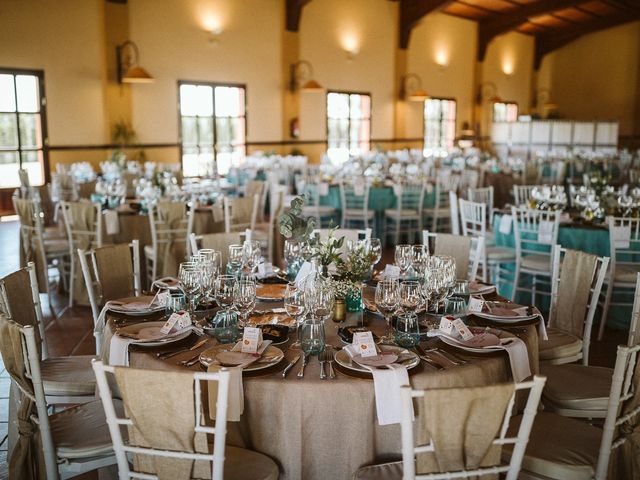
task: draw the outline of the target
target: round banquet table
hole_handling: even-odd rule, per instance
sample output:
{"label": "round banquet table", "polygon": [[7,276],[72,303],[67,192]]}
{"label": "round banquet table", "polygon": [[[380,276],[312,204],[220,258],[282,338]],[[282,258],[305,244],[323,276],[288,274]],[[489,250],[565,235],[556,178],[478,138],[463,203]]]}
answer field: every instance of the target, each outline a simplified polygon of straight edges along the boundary
{"label": "round banquet table", "polygon": [[[301,361],[283,379],[281,374],[287,362],[283,361],[261,375],[245,373],[243,380],[245,406],[240,422],[228,422],[227,444],[247,448],[266,454],[279,464],[282,479],[348,480],[360,466],[401,459],[400,425],[377,425],[373,380],[348,375],[342,368],[336,370],[336,380],[319,379],[320,367],[317,358],[313,357],[306,368],[304,378],[299,380],[296,375]],[[468,354],[456,351],[457,355],[466,359],[468,364],[437,370],[423,362],[410,372],[411,386],[418,389],[477,386],[512,381],[508,358],[505,352],[486,354]],[[159,360],[154,353],[167,350],[167,345],[157,348],[130,347],[130,367],[189,371],[187,367],[178,366],[176,362],[192,357],[194,352],[183,353],[166,360]],[[509,328],[503,335],[516,335],[524,341],[528,348],[531,372],[538,373],[538,338],[536,325]],[[105,329],[102,358],[108,358],[110,340],[115,329],[116,317],[108,317]],[[381,334],[384,330],[384,320],[380,317],[366,312],[363,319],[374,332]],[[337,324],[327,320],[326,325],[327,343],[336,346],[343,345],[336,334]],[[255,308],[261,310],[283,305],[260,303]],[[174,343],[175,348],[193,343],[193,338]],[[217,340],[211,339],[203,349],[215,345]],[[202,368],[197,364],[189,370],[196,371]],[[284,352],[287,344],[279,346]]]}

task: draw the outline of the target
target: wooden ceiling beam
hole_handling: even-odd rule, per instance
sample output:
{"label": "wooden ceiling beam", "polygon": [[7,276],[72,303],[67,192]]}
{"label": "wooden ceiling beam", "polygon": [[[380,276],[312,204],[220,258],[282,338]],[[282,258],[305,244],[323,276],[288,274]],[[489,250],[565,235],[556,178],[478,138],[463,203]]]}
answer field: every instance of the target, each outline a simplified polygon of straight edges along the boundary
{"label": "wooden ceiling beam", "polygon": [[640,20],[640,8],[631,8],[607,17],[600,17],[591,21],[580,24],[573,27],[567,28],[560,32],[556,32],[536,35],[535,43],[534,66],[535,71],[539,69],[543,58],[548,54],[570,43],[587,34],[614,27]]}
{"label": "wooden ceiling beam", "polygon": [[400,0],[399,31],[400,39],[399,44],[401,49],[407,49],[412,30],[423,17],[430,13],[440,10],[453,2],[453,0]]}
{"label": "wooden ceiling beam", "polygon": [[303,7],[312,0],[286,0],[286,29],[289,31],[296,32],[299,30],[299,26]]}
{"label": "wooden ceiling beam", "polygon": [[508,11],[479,22],[478,29],[478,61],[483,61],[485,57],[488,46],[492,39],[499,35],[513,30],[525,22],[530,18],[566,8],[570,8],[583,3],[588,0],[539,0],[541,1],[525,4],[520,8]]}

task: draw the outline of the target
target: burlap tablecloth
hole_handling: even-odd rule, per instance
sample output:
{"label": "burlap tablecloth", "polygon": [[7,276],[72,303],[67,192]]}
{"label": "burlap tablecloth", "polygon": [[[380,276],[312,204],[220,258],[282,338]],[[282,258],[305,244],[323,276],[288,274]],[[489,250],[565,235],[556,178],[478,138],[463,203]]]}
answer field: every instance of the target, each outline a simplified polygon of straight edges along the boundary
{"label": "burlap tablecloth", "polygon": [[[348,480],[360,466],[401,458],[400,425],[377,426],[373,380],[353,377],[339,371],[335,380],[319,380],[320,367],[317,358],[313,358],[306,369],[304,380],[296,377],[299,364],[283,380],[281,376],[284,362],[264,376],[244,376],[245,408],[240,423],[228,423],[227,444],[251,449],[270,456],[279,464],[282,479]],[[466,356],[470,363],[449,369],[437,371],[421,366],[410,377],[412,387],[419,389],[476,386],[512,381],[507,353]],[[178,361],[194,356],[192,352],[180,354],[168,360],[159,360],[154,353],[165,348],[143,350],[136,346],[130,352],[130,365],[139,368],[178,370],[186,368],[177,365]],[[535,325],[531,325],[511,330],[527,344],[532,372],[538,373],[538,339]],[[336,334],[337,325],[329,321],[326,325],[327,342],[333,345],[342,345]],[[381,318],[365,313],[365,319],[375,332],[383,333],[384,323]],[[108,353],[108,348],[114,329],[113,319],[109,319],[105,330],[103,355]],[[264,309],[275,305],[260,303],[256,308]],[[211,339],[207,346],[215,345],[215,340]],[[192,340],[182,342],[189,345]],[[201,368],[197,364],[193,370]]]}

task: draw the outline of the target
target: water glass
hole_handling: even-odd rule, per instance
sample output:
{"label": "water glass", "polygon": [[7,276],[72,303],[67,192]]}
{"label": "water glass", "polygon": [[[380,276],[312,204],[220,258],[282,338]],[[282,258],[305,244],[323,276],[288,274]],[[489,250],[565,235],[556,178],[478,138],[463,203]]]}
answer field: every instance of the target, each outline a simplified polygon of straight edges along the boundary
{"label": "water glass", "polygon": [[235,276],[231,275],[219,275],[216,281],[215,288],[215,298],[218,304],[222,307],[228,309],[233,305],[233,293],[236,282]]}
{"label": "water glass", "polygon": [[211,324],[213,331],[213,336],[222,344],[226,344],[235,342],[238,335],[238,330],[237,313],[232,310],[224,310],[217,312]]}
{"label": "water glass", "polygon": [[309,319],[303,323],[301,333],[300,335],[302,351],[307,355],[318,355],[324,351],[325,347],[325,341],[324,322],[319,320]]}
{"label": "water glass", "polygon": [[398,280],[384,280],[377,283],[375,294],[375,303],[379,311],[384,315],[387,325],[387,330],[385,335],[380,339],[381,343],[391,343],[393,340],[393,336],[391,330],[391,317],[397,308],[400,302],[399,285]]}
{"label": "water glass", "polygon": [[186,297],[183,292],[175,291],[171,291],[169,296],[166,301],[165,312],[167,317],[171,315],[171,314],[186,310]]}
{"label": "water glass", "polygon": [[246,325],[249,314],[252,312],[255,306],[256,298],[256,284],[252,281],[240,281],[235,283],[233,291],[233,304],[240,314],[242,318],[242,326]]}
{"label": "water glass", "polygon": [[243,259],[243,246],[241,245],[231,244],[233,245],[229,245],[229,255],[227,265],[227,274],[232,275],[237,275],[241,271]]}
{"label": "water glass", "polygon": [[417,346],[420,341],[419,323],[415,314],[402,314],[398,316],[396,323],[395,336],[395,341],[398,346],[405,348],[412,348]]}
{"label": "water glass", "polygon": [[298,347],[300,346],[299,337],[299,328],[303,321],[306,311],[304,299],[304,292],[302,288],[298,288],[295,284],[290,283],[286,286],[284,298],[284,305],[286,313],[294,319],[296,323],[296,330],[298,333],[298,339],[294,345]]}
{"label": "water glass", "polygon": [[461,297],[465,302],[465,310],[468,306],[470,294],[469,285],[469,280],[457,280],[452,290],[452,296]]}
{"label": "water glass", "polygon": [[457,318],[465,315],[466,311],[466,304],[465,300],[461,297],[457,296],[452,296],[444,300],[444,310],[445,315],[450,315]]}

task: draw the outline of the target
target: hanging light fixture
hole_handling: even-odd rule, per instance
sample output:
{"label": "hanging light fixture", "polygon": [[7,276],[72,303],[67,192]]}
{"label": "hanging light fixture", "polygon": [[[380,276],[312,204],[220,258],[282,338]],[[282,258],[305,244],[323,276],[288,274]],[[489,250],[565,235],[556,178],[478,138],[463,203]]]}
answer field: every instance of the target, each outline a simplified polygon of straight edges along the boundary
{"label": "hanging light fixture", "polygon": [[138,64],[139,56],[138,46],[133,42],[129,40],[120,45],[116,46],[117,71],[118,83],[151,83],[155,81],[154,77]]}
{"label": "hanging light fixture", "polygon": [[422,82],[420,77],[414,73],[410,73],[403,76],[401,79],[400,100],[405,100],[418,102],[422,102],[428,99],[429,97],[428,93],[422,88]]}
{"label": "hanging light fixture", "polygon": [[298,89],[309,92],[320,92],[324,91],[324,87],[317,82],[313,77],[313,67],[307,60],[302,60],[290,65],[289,91],[293,93]]}

